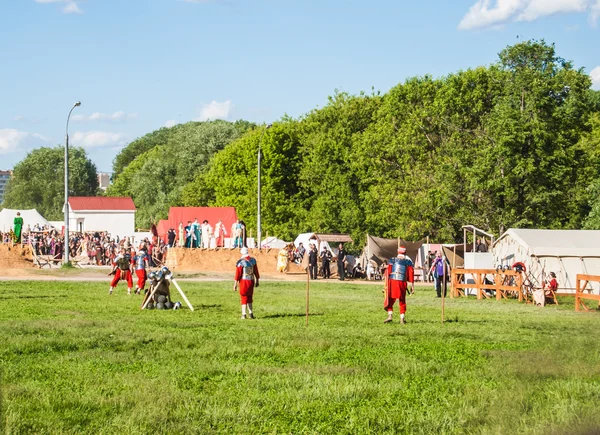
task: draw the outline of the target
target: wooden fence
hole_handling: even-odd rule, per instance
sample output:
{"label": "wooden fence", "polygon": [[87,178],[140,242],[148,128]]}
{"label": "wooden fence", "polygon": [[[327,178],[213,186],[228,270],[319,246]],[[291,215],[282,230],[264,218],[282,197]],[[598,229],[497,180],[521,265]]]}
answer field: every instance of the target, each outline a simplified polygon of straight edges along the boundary
{"label": "wooden fence", "polygon": [[600,295],[595,294],[591,294],[591,289],[587,291],[590,293],[583,293],[587,286],[588,282],[600,282],[600,276],[596,275],[578,274],[576,276],[575,310],[580,311],[582,305],[584,309],[586,311],[590,310],[585,304],[582,299],[594,300],[598,301],[598,305],[600,308]]}
{"label": "wooden fence", "polygon": [[[520,302],[524,299],[523,278],[521,273],[514,270],[474,269],[453,269],[451,277],[451,297],[456,297],[465,296],[464,289],[475,289],[477,292],[477,299],[483,299],[493,297],[485,291],[495,291],[496,300],[507,299],[511,296],[517,296]],[[493,283],[486,283],[486,275],[493,275]],[[465,275],[471,275],[474,282],[467,284]]]}

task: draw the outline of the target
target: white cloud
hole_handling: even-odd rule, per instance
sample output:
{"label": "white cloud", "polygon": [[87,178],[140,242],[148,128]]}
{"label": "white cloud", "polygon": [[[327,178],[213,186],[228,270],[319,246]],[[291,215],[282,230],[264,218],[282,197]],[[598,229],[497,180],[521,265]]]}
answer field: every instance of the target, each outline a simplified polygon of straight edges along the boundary
{"label": "white cloud", "polygon": [[81,14],[84,12],[78,7],[77,1],[71,0],[35,0],[36,3],[44,4],[59,3],[65,4],[63,9],[63,13],[70,14]]}
{"label": "white cloud", "polygon": [[63,9],[63,12],[67,14],[81,14],[84,12],[78,7],[77,3],[73,2],[69,2]]}
{"label": "white cloud", "polygon": [[524,21],[532,21],[538,18],[559,13],[581,12],[585,12],[589,6],[589,0],[530,0],[522,12],[518,15],[517,20]]}
{"label": "white cloud", "polygon": [[595,26],[597,21],[600,16],[600,0],[597,0],[595,4],[591,7],[590,14],[590,23],[594,26]]}
{"label": "white cloud", "polygon": [[17,115],[12,117],[12,120],[16,122],[30,124],[39,124],[45,121],[46,119],[45,117],[31,116]]}
{"label": "white cloud", "polygon": [[234,107],[233,103],[229,100],[222,102],[218,102],[214,100],[212,102],[203,106],[200,111],[200,116],[194,120],[199,121],[203,121],[220,119],[227,120],[232,113]]}
{"label": "white cloud", "polygon": [[459,24],[458,29],[465,30],[482,27],[486,27],[501,24],[507,20],[517,12],[521,6],[522,0],[497,0],[495,7],[490,8],[490,0],[479,0],[468,11]]}
{"label": "white cloud", "polygon": [[592,81],[592,88],[600,90],[600,66],[596,66],[590,73],[590,74]]}
{"label": "white cloud", "polygon": [[175,120],[167,120],[164,125],[164,127],[169,128],[170,128],[178,124],[179,124],[179,122]]}
{"label": "white cloud", "polygon": [[493,5],[491,0],[477,0],[460,22],[458,26],[459,30],[467,30],[481,28],[498,26],[510,21],[532,21],[545,16],[562,13],[585,12],[590,12],[590,19],[594,21],[600,15],[600,0],[494,0]]}
{"label": "white cloud", "polygon": [[0,129],[0,154],[7,154],[19,150],[32,148],[36,146],[44,145],[50,140],[40,134],[24,132],[14,129],[6,129]]}
{"label": "white cloud", "polygon": [[128,114],[123,111],[118,111],[111,114],[107,114],[98,112],[95,112],[90,115],[74,115],[70,118],[76,122],[90,122],[94,121],[115,122],[123,122],[129,119],[136,118],[138,113],[132,113]]}
{"label": "white cloud", "polygon": [[126,135],[119,133],[115,133],[99,131],[90,131],[86,132],[75,132],[70,137],[70,142],[75,146],[80,146],[86,148],[91,148],[111,146],[118,146],[123,145],[126,141]]}

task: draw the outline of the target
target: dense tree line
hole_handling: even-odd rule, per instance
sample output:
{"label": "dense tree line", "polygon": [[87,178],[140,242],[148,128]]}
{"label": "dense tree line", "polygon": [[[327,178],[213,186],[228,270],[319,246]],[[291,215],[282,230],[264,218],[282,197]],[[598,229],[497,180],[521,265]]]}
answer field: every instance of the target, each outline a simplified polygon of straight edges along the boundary
{"label": "dense tree line", "polygon": [[295,120],[286,116],[269,128],[242,121],[194,122],[152,132],[126,146],[114,160],[113,184],[106,194],[132,196],[138,208],[137,225],[144,228],[167,216],[169,206],[236,206],[239,215],[255,233],[257,209],[257,159],[259,144],[262,151],[262,213],[263,231],[289,240],[301,231],[348,232],[359,242],[365,234],[416,239],[430,235],[436,241],[460,240],[462,225],[470,223],[497,234],[510,227],[549,228],[600,228],[600,92],[591,90],[591,77],[556,54],[554,46],[541,41],[527,41],[503,49],[496,64],[458,72],[436,79],[429,76],[411,78],[384,93],[352,95],[336,92],[325,105]]}
{"label": "dense tree line", "polygon": [[[365,233],[417,239],[428,235],[441,242],[460,239],[462,224],[470,223],[497,234],[510,227],[577,228],[598,226],[600,205],[593,204],[600,191],[598,148],[598,93],[590,90],[591,81],[588,75],[555,54],[554,46],[542,42],[529,41],[504,49],[497,64],[456,73],[436,80],[428,76],[412,78],[381,95],[349,95],[337,92],[324,108],[316,109],[299,120],[283,119],[263,135],[263,230],[289,239],[300,231],[347,231],[360,241]],[[261,131],[256,130],[230,144],[209,163],[183,191],[182,202],[187,205],[235,205],[240,215],[252,226],[255,221],[257,180],[256,159]]]}

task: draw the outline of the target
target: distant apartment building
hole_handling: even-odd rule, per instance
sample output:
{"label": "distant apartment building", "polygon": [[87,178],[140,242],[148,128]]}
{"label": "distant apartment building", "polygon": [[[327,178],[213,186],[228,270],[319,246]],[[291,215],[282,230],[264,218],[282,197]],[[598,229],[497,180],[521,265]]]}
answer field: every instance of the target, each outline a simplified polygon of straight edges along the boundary
{"label": "distant apartment building", "polygon": [[0,204],[3,203],[7,185],[9,180],[10,179],[12,175],[12,171],[8,170],[9,171],[4,171],[0,170]]}
{"label": "distant apartment building", "polygon": [[98,184],[100,189],[104,191],[106,191],[110,183],[110,174],[108,173],[99,172],[97,175],[98,177]]}

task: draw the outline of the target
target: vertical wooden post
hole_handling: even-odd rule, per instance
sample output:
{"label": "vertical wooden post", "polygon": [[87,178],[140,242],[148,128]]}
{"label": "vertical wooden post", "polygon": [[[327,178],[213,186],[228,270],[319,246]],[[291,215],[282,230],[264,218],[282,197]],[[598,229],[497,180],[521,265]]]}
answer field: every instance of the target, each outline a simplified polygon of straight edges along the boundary
{"label": "vertical wooden post", "polygon": [[[308,270],[306,270],[307,272],[306,277],[307,275],[306,290],[306,319],[305,326],[308,327],[309,313],[309,295],[310,279],[310,275]],[[304,254],[308,256],[308,253]]]}
{"label": "vertical wooden post", "polygon": [[482,281],[482,273],[478,272],[474,275],[476,275],[476,280],[477,295],[477,299],[479,300],[483,299],[482,288],[481,289]]}
{"label": "vertical wooden post", "polygon": [[501,293],[500,286],[503,285],[504,278],[499,270],[496,270],[495,286],[496,288],[496,299],[497,301],[501,300]]}
{"label": "vertical wooden post", "polygon": [[576,285],[575,304],[575,308],[578,313],[580,310],[580,280],[578,276],[576,278]]}

